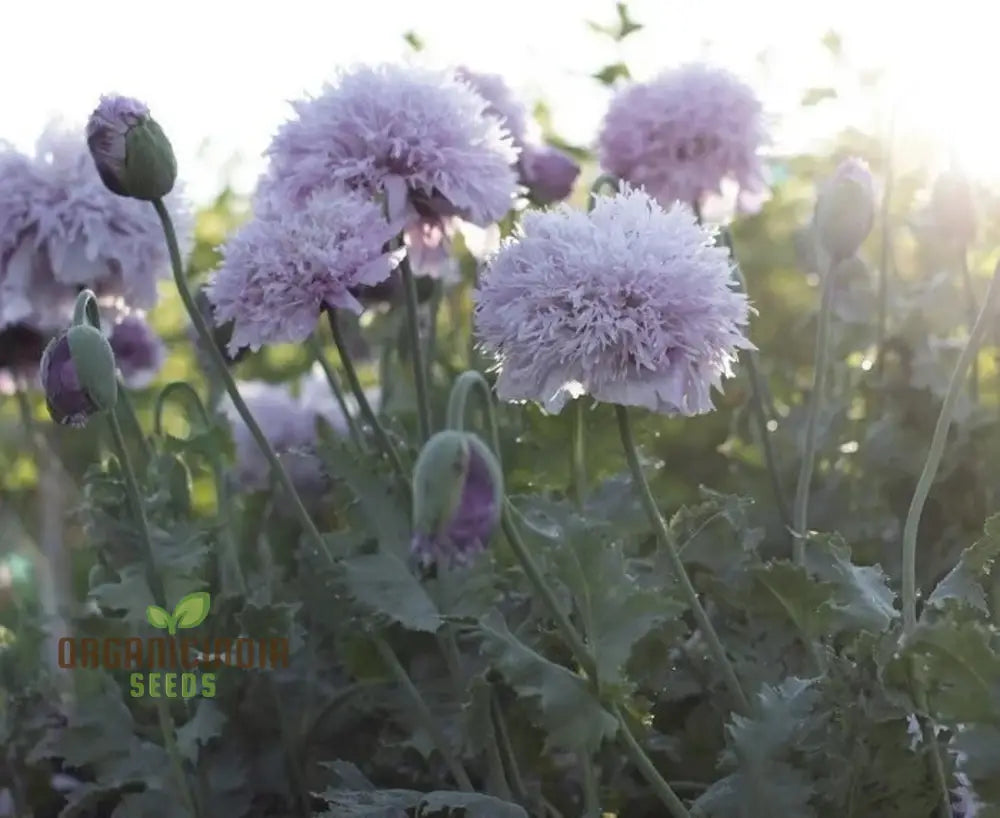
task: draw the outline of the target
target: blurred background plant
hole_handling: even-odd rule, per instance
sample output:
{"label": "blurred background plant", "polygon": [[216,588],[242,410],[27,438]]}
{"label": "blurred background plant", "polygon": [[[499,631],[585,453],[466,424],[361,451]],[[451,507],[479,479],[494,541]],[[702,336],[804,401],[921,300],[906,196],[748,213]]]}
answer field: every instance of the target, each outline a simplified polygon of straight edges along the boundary
{"label": "blurred background plant", "polygon": [[[858,566],[879,563],[891,578],[898,577],[900,533],[949,379],[992,269],[1000,236],[1000,199],[970,163],[968,211],[944,174],[959,170],[940,144],[893,124],[892,110],[884,110],[877,127],[831,127],[823,143],[800,150],[791,138],[775,145],[767,157],[772,195],[754,212],[735,219],[732,235],[755,309],[749,335],[758,348],[780,481],[790,502],[795,483],[814,358],[817,312],[824,266],[810,228],[817,187],[847,155],[865,158],[879,183],[883,208],[852,275],[838,282],[833,301],[832,352],[820,423],[809,527],[841,534]],[[32,392],[26,405],[7,395],[0,404],[0,618],[6,638],[17,629],[16,662],[4,662],[7,687],[25,687],[36,646],[24,617],[40,603],[39,543],[54,537],[72,557],[72,582],[81,601],[93,584],[95,510],[114,508],[115,493],[101,497],[85,474],[96,458],[98,438],[49,423],[42,396]],[[759,544],[764,557],[787,557],[788,532],[776,506],[749,402],[750,386],[742,366],[710,416],[671,420],[644,414],[636,423],[637,439],[647,456],[666,465],[654,471],[654,491],[666,515],[688,507],[673,523],[697,546],[701,523],[723,517],[736,530],[701,548],[708,589],[726,572],[725,562]],[[984,520],[998,510],[1000,393],[996,332],[980,351],[919,530],[919,580],[926,589],[946,575],[965,548],[982,537]],[[637,643],[634,678],[662,734],[655,750],[697,794],[716,780],[715,757],[724,744],[720,715],[697,693],[695,673],[670,673],[646,655],[662,648],[667,637],[658,632]],[[362,688],[324,738],[362,735],[357,744],[340,753],[339,788],[366,789],[354,762],[381,786],[428,790],[441,788],[439,770],[428,771],[415,758],[431,756],[428,734],[399,735],[398,713],[383,715],[378,695]],[[505,410],[501,431],[508,494],[533,494],[534,512],[575,530],[561,502],[571,481],[569,413],[552,418],[531,406]],[[870,98],[875,108],[891,96],[887,76],[871,66],[850,63],[841,37],[831,31],[809,46],[826,59],[820,84],[800,89],[797,116],[828,124],[831,110],[845,99]],[[182,379],[208,391],[185,314],[173,287],[165,286],[149,320],[170,351],[155,381],[130,393],[143,429],[152,429],[156,397],[165,384]],[[434,396],[437,414],[443,417],[448,383],[468,365],[473,257],[460,239],[456,249],[467,281],[449,294],[438,313]],[[549,802],[552,814],[580,815],[586,783],[560,753],[547,754],[525,720],[514,725],[536,803]],[[639,12],[620,2],[589,24],[597,52],[616,56],[591,72],[595,95],[630,81],[631,39],[656,35]],[[193,285],[203,282],[220,261],[218,247],[249,215],[249,199],[229,183],[198,211],[188,272]],[[592,501],[605,514],[620,505],[624,466],[611,406],[586,411],[587,465],[596,488]],[[852,815],[930,815],[932,801],[911,758],[906,781],[879,782],[855,777],[861,806]],[[239,380],[294,384],[313,368],[313,354],[307,345],[269,346],[234,365]],[[623,816],[660,815],[660,808],[606,745],[598,754],[608,805]],[[361,355],[364,385],[381,381],[383,409],[415,429],[415,396],[399,362],[387,369]],[[574,156],[584,167],[571,201],[583,209],[590,183],[599,175],[591,146],[555,132],[551,107],[543,99],[533,110],[546,140]],[[349,330],[359,350],[402,344],[397,314],[372,311]],[[874,643],[866,656],[854,641],[854,665],[836,655],[823,696],[842,683],[861,696],[873,682]],[[204,520],[216,511],[216,494],[210,469],[191,468],[190,520]],[[805,712],[816,703],[782,675],[762,673],[774,700]],[[27,691],[19,712],[3,713],[4,733],[11,755],[36,714]],[[273,751],[265,748],[251,761],[216,757],[212,775],[247,780],[246,763],[264,767]],[[185,734],[188,753],[221,728],[222,717],[201,703],[202,720]],[[625,502],[614,519],[642,545],[650,535],[634,504]],[[364,647],[345,637],[335,647],[362,677],[374,666]],[[193,431],[188,420],[172,407],[165,412],[165,430],[180,440]],[[792,664],[794,634],[768,643],[775,662]],[[411,31],[402,48],[420,52],[433,32]],[[307,605],[320,590],[304,582],[290,591]],[[711,815],[737,815],[718,792]],[[357,514],[348,493],[332,515]],[[889,804],[907,786],[916,794],[903,807]],[[277,542],[284,523],[275,517],[265,527]],[[673,688],[658,702],[652,697],[669,675]],[[693,752],[701,724],[710,724],[704,746]],[[796,780],[778,778],[772,789],[793,791]],[[430,664],[422,684],[443,686]],[[889,707],[881,690],[865,707]],[[245,746],[263,747],[263,736],[242,737]],[[148,805],[118,815],[153,815]],[[735,743],[752,740],[732,727]],[[843,718],[864,718],[861,705]],[[881,771],[892,767],[885,759],[871,762]],[[339,602],[328,614],[348,616]],[[202,785],[225,793],[226,782]],[[35,816],[56,814],[37,804]],[[810,756],[799,767],[818,766]]]}

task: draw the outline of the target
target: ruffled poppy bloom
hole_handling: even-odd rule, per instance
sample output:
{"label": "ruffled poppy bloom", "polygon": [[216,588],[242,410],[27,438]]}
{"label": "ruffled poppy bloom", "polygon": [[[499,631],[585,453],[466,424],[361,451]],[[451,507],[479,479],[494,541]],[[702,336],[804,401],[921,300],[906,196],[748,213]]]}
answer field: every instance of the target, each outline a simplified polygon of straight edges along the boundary
{"label": "ruffled poppy bloom", "polygon": [[605,116],[599,138],[600,160],[604,170],[646,191],[666,207],[676,200],[698,207],[709,194],[723,194],[722,181],[730,179],[750,195],[761,192],[765,186],[758,151],[766,137],[763,108],[753,90],[728,71],[692,63],[664,73],[647,82],[626,86],[613,100]]}
{"label": "ruffled poppy bloom", "polygon": [[547,211],[527,212],[519,235],[508,238],[487,266],[475,296],[475,328],[482,350],[496,361],[498,397],[510,401],[535,401],[551,412],[559,412],[567,400],[587,394],[602,402],[643,407],[666,414],[695,415],[713,410],[711,391],[730,375],[740,348],[754,348],[744,334],[750,309],[746,296],[737,290],[727,249],[715,245],[713,232],[698,224],[690,207],[677,203],[667,211],[643,191],[623,186],[618,196],[600,196],[590,214],[563,206]]}

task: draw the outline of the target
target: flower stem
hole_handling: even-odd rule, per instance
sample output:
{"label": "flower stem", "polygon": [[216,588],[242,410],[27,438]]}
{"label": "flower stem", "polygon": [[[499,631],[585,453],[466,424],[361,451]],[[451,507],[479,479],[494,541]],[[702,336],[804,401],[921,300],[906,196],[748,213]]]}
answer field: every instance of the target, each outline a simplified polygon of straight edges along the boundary
{"label": "flower stem", "polygon": [[200,816],[187,776],[184,770],[183,761],[175,737],[175,724],[169,709],[169,701],[160,697],[156,702],[158,719],[166,750],[183,802],[191,816]]}
{"label": "flower stem", "polygon": [[336,401],[347,423],[350,435],[355,444],[361,451],[365,450],[364,441],[359,429],[354,415],[349,409],[336,374],[326,358],[321,346],[316,338],[312,337],[308,342],[310,350],[315,360],[321,367]]}
{"label": "flower stem", "polygon": [[[247,587],[233,531],[233,516],[231,499],[226,486],[225,473],[221,457],[215,447],[210,447],[211,454],[209,458],[216,490],[217,513],[223,534],[225,560],[229,562],[229,570],[239,590],[245,595]],[[175,381],[166,385],[158,395],[154,410],[154,429],[157,436],[163,436],[163,410],[168,400],[175,395],[181,398],[186,407],[193,409],[197,421],[203,430],[208,431],[212,425],[207,412],[198,394],[190,384],[184,381]]]}
{"label": "flower stem", "polygon": [[727,656],[724,648],[707,614],[689,577],[672,536],[657,507],[639,461],[627,408],[615,405],[621,439],[627,460],[640,494],[640,498],[646,514],[656,530],[661,544],[665,550],[697,623],[703,633],[710,651],[723,674],[727,686],[739,709],[745,714],[751,711],[750,703]]}
{"label": "flower stem", "polygon": [[416,284],[408,257],[404,257],[400,263],[399,268],[405,291],[406,306],[411,358],[414,374],[417,398],[420,434],[421,442],[426,442],[430,437],[432,425],[430,400],[427,379],[428,375],[425,363],[424,351],[420,335]]}
{"label": "flower stem", "polygon": [[583,398],[577,398],[574,402],[571,418],[572,426],[571,457],[573,495],[578,508],[582,509],[586,495],[587,478],[586,473],[585,446],[585,410]]}
{"label": "flower stem", "polygon": [[893,188],[893,148],[895,124],[895,109],[890,112],[890,119],[885,152],[885,187],[881,204],[881,249],[878,282],[878,310],[876,344],[876,373],[880,386],[884,370],[884,358],[887,329],[889,268],[892,262],[891,195]]}
{"label": "flower stem", "polygon": [[184,277],[180,253],[172,220],[162,200],[158,199],[151,202],[161,222],[170,256],[175,283],[188,314],[217,371],[235,408],[251,434],[289,498],[304,530],[320,552],[332,557],[322,536],[305,507],[289,476],[245,403],[205,321],[204,317],[193,298]]}
{"label": "flower stem", "polygon": [[826,384],[830,315],[832,311],[833,284],[838,264],[832,261],[823,278],[814,361],[813,384],[809,400],[803,455],[800,467],[794,501],[793,516],[794,556],[796,563],[803,564],[805,557],[805,539],[807,530],[809,491],[816,457],[818,420]]}
{"label": "flower stem", "polygon": [[977,353],[983,338],[992,321],[993,303],[1000,284],[1000,263],[998,263],[986,294],[983,305],[973,326],[968,340],[953,371],[932,438],[927,458],[917,484],[904,525],[902,551],[902,601],[904,636],[909,636],[916,629],[916,561],[917,535],[921,515],[942,458],[955,406],[971,362]]}
{"label": "flower stem", "polygon": [[[968,263],[968,249],[963,245],[959,251],[959,258],[966,300],[967,320],[970,333],[975,322],[978,310],[973,282]],[[969,394],[973,403],[977,403],[979,398],[979,378],[978,353],[971,360],[971,369],[969,385]]]}
{"label": "flower stem", "polygon": [[405,484],[408,480],[407,474],[399,455],[373,410],[365,394],[350,356],[334,310],[328,308],[327,316],[335,344],[349,385],[358,403],[359,409],[364,419],[370,426],[382,451],[388,456],[398,476]]}
{"label": "flower stem", "polygon": [[576,660],[596,686],[598,679],[594,660],[581,637],[559,604],[554,592],[546,580],[520,535],[513,518],[512,506],[505,497],[501,522],[506,537],[533,586],[542,598],[556,622],[557,626],[570,647]]}
{"label": "flower stem", "polygon": [[627,750],[633,762],[667,808],[674,818],[690,818],[690,814],[684,804],[665,779],[661,776],[632,733],[629,725],[619,707],[615,704],[614,711]]}
{"label": "flower stem", "polygon": [[[772,445],[764,403],[763,388],[757,364],[757,356],[755,350],[746,350],[746,363],[751,389],[751,409],[758,427],[762,447],[775,501],[778,507],[780,517],[786,529],[791,527],[791,518],[781,481]],[[722,232],[722,239],[729,250],[735,273],[744,294],[749,295],[746,279],[736,256],[735,244],[730,230],[725,228]]]}
{"label": "flower stem", "polygon": [[448,403],[446,422],[447,427],[459,431],[464,431],[469,397],[473,390],[477,390],[481,397],[489,426],[494,453],[499,463],[502,463],[498,423],[489,384],[480,372],[470,369],[458,376],[453,384]]}
{"label": "flower stem", "polygon": [[145,471],[152,456],[152,452],[148,442],[143,432],[133,405],[128,395],[128,391],[120,377],[118,381],[115,411],[120,411],[121,416],[126,419],[127,424],[130,428],[137,442],[139,452],[142,458],[139,464],[140,474]]}
{"label": "flower stem", "polygon": [[143,550],[147,582],[156,604],[168,611],[164,585],[156,564],[150,532],[141,495],[119,423],[113,411],[107,413],[115,447],[125,479],[126,491],[140,530],[140,543]]}
{"label": "flower stem", "polygon": [[519,803],[523,803],[526,797],[526,790],[506,726],[504,715],[498,702],[495,690],[491,687],[490,693],[492,721],[500,750],[506,762],[506,772],[514,797]]}
{"label": "flower stem", "polygon": [[445,760],[460,788],[466,792],[474,792],[471,781],[460,761],[454,755],[439,725],[419,691],[415,686],[390,645],[380,636],[376,636],[375,640],[378,651],[398,682],[410,697],[417,712]]}

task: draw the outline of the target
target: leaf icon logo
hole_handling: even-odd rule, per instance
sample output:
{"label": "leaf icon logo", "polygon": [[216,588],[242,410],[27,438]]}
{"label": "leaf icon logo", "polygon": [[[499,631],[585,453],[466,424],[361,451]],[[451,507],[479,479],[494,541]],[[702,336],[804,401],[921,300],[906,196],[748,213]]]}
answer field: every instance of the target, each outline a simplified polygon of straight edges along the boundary
{"label": "leaf icon logo", "polygon": [[156,605],[147,606],[146,616],[149,623],[155,628],[167,630],[170,635],[174,635],[178,627],[186,629],[197,627],[207,618],[211,605],[210,595],[206,592],[194,592],[183,597],[177,604],[172,615],[162,608]]}

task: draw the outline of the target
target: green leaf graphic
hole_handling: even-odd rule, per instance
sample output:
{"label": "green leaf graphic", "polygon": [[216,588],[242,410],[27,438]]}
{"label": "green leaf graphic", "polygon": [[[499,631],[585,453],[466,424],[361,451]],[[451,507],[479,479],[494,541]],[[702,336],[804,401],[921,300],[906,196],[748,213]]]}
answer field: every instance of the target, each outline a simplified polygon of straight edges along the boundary
{"label": "green leaf graphic", "polygon": [[174,618],[177,628],[192,628],[201,624],[206,618],[210,609],[210,595],[206,592],[196,592],[183,597],[176,605],[174,611]]}
{"label": "green leaf graphic", "polygon": [[162,629],[166,629],[170,627],[172,620],[171,616],[166,610],[155,605],[149,605],[146,610],[146,617],[149,623],[155,628]]}

